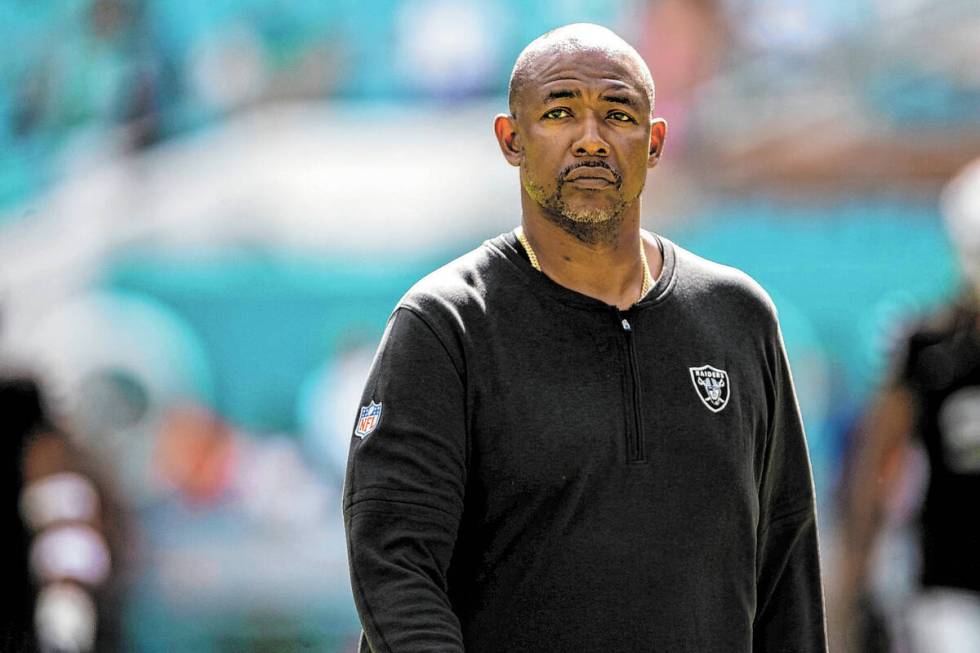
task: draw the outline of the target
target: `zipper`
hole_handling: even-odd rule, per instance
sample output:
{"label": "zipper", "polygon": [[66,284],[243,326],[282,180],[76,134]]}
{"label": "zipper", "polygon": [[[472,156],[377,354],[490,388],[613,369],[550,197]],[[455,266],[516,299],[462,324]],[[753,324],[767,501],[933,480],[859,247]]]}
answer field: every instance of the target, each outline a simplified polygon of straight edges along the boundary
{"label": "zipper", "polygon": [[626,344],[626,368],[625,372],[626,388],[625,396],[626,412],[627,463],[645,462],[646,458],[645,453],[641,404],[641,393],[639,369],[636,353],[634,330],[632,325],[622,312],[617,311]]}

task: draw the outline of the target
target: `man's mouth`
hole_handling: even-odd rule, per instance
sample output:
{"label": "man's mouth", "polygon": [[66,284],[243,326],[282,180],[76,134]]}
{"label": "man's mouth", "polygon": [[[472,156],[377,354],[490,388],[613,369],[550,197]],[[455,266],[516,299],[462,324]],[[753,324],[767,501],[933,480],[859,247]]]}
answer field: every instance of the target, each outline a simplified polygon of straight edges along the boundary
{"label": "man's mouth", "polygon": [[590,167],[582,167],[575,170],[566,177],[566,181],[571,182],[585,180],[603,181],[612,184],[617,182],[616,176],[610,171],[604,168]]}
{"label": "man's mouth", "polygon": [[579,188],[592,189],[601,189],[611,187],[615,185],[614,182],[602,177],[582,175],[567,179],[565,183]]}
{"label": "man's mouth", "polygon": [[577,166],[563,176],[562,183],[568,183],[580,188],[591,189],[602,189],[618,185],[620,181],[620,177],[611,169],[604,165],[591,165],[587,164]]}

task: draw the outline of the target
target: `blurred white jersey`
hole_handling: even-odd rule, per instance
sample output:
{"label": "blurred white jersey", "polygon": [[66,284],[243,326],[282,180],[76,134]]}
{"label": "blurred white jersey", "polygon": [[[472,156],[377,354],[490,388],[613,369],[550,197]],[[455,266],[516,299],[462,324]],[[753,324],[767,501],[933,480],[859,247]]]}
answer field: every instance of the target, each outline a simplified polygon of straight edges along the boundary
{"label": "blurred white jersey", "polygon": [[930,588],[912,600],[908,614],[908,625],[910,633],[912,653],[975,653],[980,651],[980,595],[970,591],[951,588]]}

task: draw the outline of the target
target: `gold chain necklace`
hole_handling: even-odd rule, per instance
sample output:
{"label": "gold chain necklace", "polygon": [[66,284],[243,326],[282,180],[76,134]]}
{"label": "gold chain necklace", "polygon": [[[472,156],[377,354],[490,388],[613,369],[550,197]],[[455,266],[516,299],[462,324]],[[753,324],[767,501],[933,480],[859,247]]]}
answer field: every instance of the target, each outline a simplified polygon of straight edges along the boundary
{"label": "gold chain necklace", "polygon": [[[652,287],[654,282],[648,263],[643,245],[641,240],[640,254],[643,268],[643,280],[640,295],[638,301],[643,299]],[[542,271],[536,255],[524,232],[522,227],[517,227],[516,234],[528,257],[533,268],[540,272]]]}

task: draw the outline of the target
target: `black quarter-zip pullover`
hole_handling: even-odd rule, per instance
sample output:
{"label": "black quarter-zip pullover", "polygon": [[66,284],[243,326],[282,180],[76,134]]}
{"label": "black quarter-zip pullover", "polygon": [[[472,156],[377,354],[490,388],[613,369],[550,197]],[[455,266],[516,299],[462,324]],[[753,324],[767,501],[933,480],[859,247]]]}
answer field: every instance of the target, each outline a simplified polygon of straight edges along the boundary
{"label": "black quarter-zip pullover", "polygon": [[496,238],[423,279],[400,301],[390,320],[367,383],[350,450],[343,502],[353,590],[364,631],[361,648],[379,653],[488,652],[825,652],[825,641],[812,482],[802,426],[773,304],[763,290],[743,273],[701,259],[663,238],[663,272],[647,296],[625,312],[561,286],[531,267],[513,232]]}

